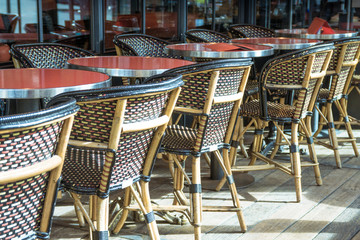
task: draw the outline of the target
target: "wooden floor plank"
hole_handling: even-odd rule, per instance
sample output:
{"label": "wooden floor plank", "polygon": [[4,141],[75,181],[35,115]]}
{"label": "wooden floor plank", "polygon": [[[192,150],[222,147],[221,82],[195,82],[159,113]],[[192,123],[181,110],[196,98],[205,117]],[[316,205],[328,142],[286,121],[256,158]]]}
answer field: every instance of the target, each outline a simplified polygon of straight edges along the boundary
{"label": "wooden floor plank", "polygon": [[[359,197],[360,193],[360,173],[357,173],[346,181],[343,185],[338,188],[323,201],[315,206],[312,210],[296,221],[293,225],[288,228],[276,238],[277,240],[300,239],[312,239],[324,228],[330,223],[336,219],[341,213]],[[338,233],[342,234],[342,231]]]}
{"label": "wooden floor plank", "polygon": [[320,187],[316,186],[309,187],[306,192],[303,192],[304,197],[301,203],[287,203],[282,206],[277,212],[273,214],[267,219],[261,222],[256,225],[239,239],[264,239],[273,239],[281,233],[285,229],[293,224],[299,219],[310,211],[321,201],[325,198],[346,181],[353,175],[357,173],[357,171],[352,169],[344,169],[344,171],[335,171],[324,178],[324,185]]}
{"label": "wooden floor plank", "polygon": [[332,222],[319,233],[313,240],[349,240],[353,238],[355,234],[357,234],[360,230],[360,198],[357,198],[347,209]]}

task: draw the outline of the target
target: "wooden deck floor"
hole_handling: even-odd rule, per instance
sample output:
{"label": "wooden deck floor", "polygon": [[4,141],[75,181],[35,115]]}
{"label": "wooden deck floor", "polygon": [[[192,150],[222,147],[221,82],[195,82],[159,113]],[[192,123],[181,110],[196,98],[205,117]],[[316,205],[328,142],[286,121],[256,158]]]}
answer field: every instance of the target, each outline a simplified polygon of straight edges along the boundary
{"label": "wooden deck floor", "polygon": [[[360,240],[360,159],[353,156],[352,148],[347,144],[343,144],[340,151],[342,156],[343,168],[337,170],[332,151],[321,147],[316,148],[320,163],[320,167],[323,180],[323,186],[316,185],[312,168],[303,168],[302,178],[303,194],[303,199],[301,203],[295,203],[294,182],[292,178],[278,170],[253,172],[250,173],[256,181],[247,187],[238,189],[248,230],[245,234],[241,233],[235,213],[203,213],[202,238],[208,240],[259,240],[274,239],[281,240],[298,239],[310,240],[349,239]],[[70,198],[66,196],[58,201],[53,222],[51,239],[86,239],[88,228],[80,228],[77,224]],[[150,185],[151,189],[151,196],[154,202],[161,204],[170,204],[172,199],[171,188],[171,179],[165,162],[158,160],[155,169]],[[217,182],[209,179],[209,168],[204,165],[203,172],[203,204],[230,204],[231,198],[226,188],[218,192],[213,190]],[[162,240],[174,240],[193,239],[192,234],[193,230],[190,224],[181,225],[169,224],[162,219],[157,217],[157,222]],[[129,221],[118,235],[111,235],[110,239],[130,239],[135,240],[148,239],[147,230],[144,223],[137,223]],[[356,134],[360,137],[360,130]],[[236,180],[238,174],[234,174]]]}

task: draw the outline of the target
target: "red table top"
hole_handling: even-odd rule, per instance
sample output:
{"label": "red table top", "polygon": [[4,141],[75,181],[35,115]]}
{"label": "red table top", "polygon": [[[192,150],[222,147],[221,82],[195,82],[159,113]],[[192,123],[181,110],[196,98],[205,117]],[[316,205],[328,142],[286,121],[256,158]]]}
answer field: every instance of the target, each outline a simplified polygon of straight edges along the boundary
{"label": "red table top", "polygon": [[130,56],[94,56],[96,57],[76,58],[68,60],[68,63],[74,65],[78,65],[96,68],[122,69],[137,70],[144,70],[165,69],[169,69],[187,65],[194,64],[194,62],[179,59],[167,58],[150,57]]}
{"label": "red table top", "polygon": [[85,85],[99,83],[108,80],[109,76],[101,73],[88,71],[68,69],[4,69],[0,71],[0,89],[38,89],[59,88],[70,87],[80,85]]}
{"label": "red table top", "polygon": [[190,51],[200,51],[213,52],[234,51],[255,51],[268,50],[272,47],[261,45],[248,44],[244,44],[238,45],[240,44],[224,43],[188,43],[186,44],[180,44],[168,45],[167,48],[175,50]]}
{"label": "red table top", "polygon": [[321,41],[313,39],[307,39],[293,38],[289,38],[276,37],[272,38],[251,38],[233,39],[232,42],[235,43],[240,43],[259,44],[293,44],[312,43],[317,43],[321,42]]}

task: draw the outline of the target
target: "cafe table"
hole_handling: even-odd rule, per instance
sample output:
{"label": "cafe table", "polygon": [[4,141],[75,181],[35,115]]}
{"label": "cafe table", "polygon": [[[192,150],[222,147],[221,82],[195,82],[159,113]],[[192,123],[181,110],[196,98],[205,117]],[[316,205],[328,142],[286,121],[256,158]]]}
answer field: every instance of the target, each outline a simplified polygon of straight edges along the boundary
{"label": "cafe table", "polygon": [[173,55],[194,58],[203,58],[216,59],[223,58],[221,59],[230,58],[246,58],[263,57],[273,55],[275,50],[270,46],[251,44],[224,43],[186,43],[184,44],[171,44],[166,46],[164,51],[168,54]]}
{"label": "cafe table", "polygon": [[358,32],[353,31],[341,30],[334,30],[333,29],[334,33],[328,34],[311,34],[307,33],[307,29],[280,29],[275,31],[276,36],[282,37],[301,38],[309,39],[326,40],[332,40],[349,37],[353,37],[357,36]]}
{"label": "cafe table", "polygon": [[294,38],[278,37],[274,37],[270,38],[242,38],[232,39],[231,41],[232,43],[249,44],[257,44],[270,46],[274,48],[276,50],[286,50],[284,51],[292,50],[301,49],[309,47],[322,42],[322,41],[315,39]]}
{"label": "cafe table", "polygon": [[67,69],[49,69],[27,68],[20,69],[4,69],[0,70],[0,98],[5,99],[16,99],[16,113],[20,113],[32,111],[40,109],[40,103],[39,99],[45,98],[49,98],[61,93],[70,91],[90,89],[107,87],[111,86],[111,77],[106,74],[95,72],[81,70]]}
{"label": "cafe table", "polygon": [[[133,79],[138,78],[146,78],[158,74],[162,73],[167,70],[173,68],[179,67],[187,65],[194,64],[194,62],[179,59],[167,58],[153,57],[131,56],[91,56],[93,57],[79,58],[74,58],[67,61],[67,68],[72,69],[78,69],[94,71],[98,72],[105,73],[113,77],[113,85],[120,85],[117,78],[129,78]],[[124,82],[123,85],[129,84],[128,82]]]}

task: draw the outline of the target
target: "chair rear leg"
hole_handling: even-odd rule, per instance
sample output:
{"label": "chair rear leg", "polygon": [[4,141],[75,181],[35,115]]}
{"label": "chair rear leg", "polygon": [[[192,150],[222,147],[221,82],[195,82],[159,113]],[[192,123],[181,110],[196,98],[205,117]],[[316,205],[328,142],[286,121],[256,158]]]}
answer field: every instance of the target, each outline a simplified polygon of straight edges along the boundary
{"label": "chair rear leg", "polygon": [[339,110],[340,111],[342,112],[344,124],[348,134],[349,139],[355,139],[350,141],[352,145],[355,156],[358,157],[359,155],[359,153],[356,144],[356,139],[353,133],[352,128],[350,123],[349,118],[347,111],[346,104],[346,100],[347,99],[343,98],[339,101],[341,102],[337,101],[336,100],[336,104]]}
{"label": "chair rear leg", "polygon": [[114,234],[118,234],[119,232],[122,228],[128,216],[129,212],[130,211],[126,208],[130,205],[131,201],[131,192],[129,187],[128,186],[125,190],[125,192],[123,204],[122,208],[123,208],[122,212],[121,213],[122,215],[113,231]]}
{"label": "chair rear leg", "polygon": [[315,165],[313,166],[314,170],[315,178],[317,185],[321,186],[322,184],[322,180],[319,165],[317,157],[315,150],[315,146],[313,138],[311,134],[312,133],[311,124],[311,116],[308,116],[306,119],[306,123],[303,122],[303,120],[301,120],[301,124],[303,131],[305,134],[307,141],[310,159],[312,160]]}
{"label": "chair rear leg", "polygon": [[296,197],[297,202],[300,202],[302,197],[301,173],[301,167],[299,150],[298,137],[298,123],[292,123],[291,130],[291,141],[290,152],[293,168],[294,179],[295,183]]}
{"label": "chair rear leg", "polygon": [[330,143],[334,152],[335,160],[338,168],[340,168],[342,167],[340,155],[339,150],[338,142],[335,129],[333,115],[332,109],[332,105],[331,103],[327,103],[326,108],[327,108],[327,112],[328,126],[329,127],[328,131],[329,133]]}

